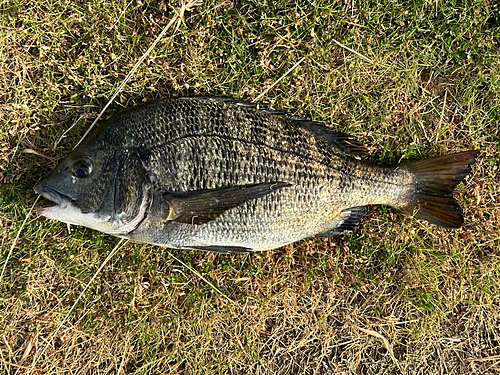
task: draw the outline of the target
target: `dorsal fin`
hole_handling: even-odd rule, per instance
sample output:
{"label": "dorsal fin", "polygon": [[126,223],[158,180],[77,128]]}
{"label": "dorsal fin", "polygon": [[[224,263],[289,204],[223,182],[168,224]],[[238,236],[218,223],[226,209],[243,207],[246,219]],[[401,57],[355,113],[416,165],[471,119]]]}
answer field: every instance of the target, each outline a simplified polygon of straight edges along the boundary
{"label": "dorsal fin", "polygon": [[364,145],[352,136],[335,130],[331,128],[310,119],[299,117],[285,112],[272,109],[260,104],[249,103],[238,99],[227,98],[197,97],[197,99],[210,100],[233,104],[266,112],[271,114],[285,117],[291,120],[297,126],[311,133],[336,147],[346,154],[356,156],[367,155],[368,151]]}
{"label": "dorsal fin", "polygon": [[300,120],[296,120],[298,126],[308,131],[325,140],[329,143],[335,146],[347,154],[355,156],[367,155],[368,151],[364,145],[353,137],[347,134],[335,130],[313,121],[304,119]]}

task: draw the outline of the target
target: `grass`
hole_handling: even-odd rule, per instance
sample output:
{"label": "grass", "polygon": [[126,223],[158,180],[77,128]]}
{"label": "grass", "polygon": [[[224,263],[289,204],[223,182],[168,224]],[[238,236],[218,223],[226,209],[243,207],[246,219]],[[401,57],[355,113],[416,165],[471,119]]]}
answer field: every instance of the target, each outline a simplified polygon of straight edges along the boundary
{"label": "grass", "polygon": [[[471,176],[456,191],[464,209],[466,225],[457,231],[444,230],[383,207],[372,208],[358,231],[339,238],[305,241],[264,253],[224,256],[197,252],[168,250],[148,245],[127,243],[98,275],[31,373],[72,374],[494,374],[500,371],[499,329],[500,261],[499,161],[500,141],[500,10],[490,1],[407,2],[402,0],[369,2],[237,1],[213,0],[186,14],[183,26],[170,38],[162,39],[104,116],[139,102],[165,96],[208,95],[236,97],[252,101],[271,86],[302,58],[306,59],[280,81],[259,101],[272,107],[324,122],[355,136],[370,148],[369,161],[391,163],[477,148],[482,152]],[[0,246],[2,267],[19,228],[36,197],[32,187],[56,165],[52,160],[21,152],[28,148],[57,159],[72,148],[142,54],[171,19],[177,2],[70,1],[8,1],[0,5]],[[91,230],[49,221],[35,216],[29,218],[14,249],[0,287],[0,373],[26,374],[50,337],[118,240]],[[54,150],[54,142],[82,115],[83,117]],[[338,42],[366,57],[368,61],[340,46]]]}

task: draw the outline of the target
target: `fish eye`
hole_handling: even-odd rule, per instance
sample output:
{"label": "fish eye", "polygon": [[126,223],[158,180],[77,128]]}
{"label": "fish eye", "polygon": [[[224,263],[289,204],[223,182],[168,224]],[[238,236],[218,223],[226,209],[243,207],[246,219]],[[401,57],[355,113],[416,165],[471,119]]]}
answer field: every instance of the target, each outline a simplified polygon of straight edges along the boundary
{"label": "fish eye", "polygon": [[92,171],[92,164],[89,160],[85,159],[81,159],[74,162],[72,167],[72,171],[75,176],[80,178],[84,178],[88,176]]}

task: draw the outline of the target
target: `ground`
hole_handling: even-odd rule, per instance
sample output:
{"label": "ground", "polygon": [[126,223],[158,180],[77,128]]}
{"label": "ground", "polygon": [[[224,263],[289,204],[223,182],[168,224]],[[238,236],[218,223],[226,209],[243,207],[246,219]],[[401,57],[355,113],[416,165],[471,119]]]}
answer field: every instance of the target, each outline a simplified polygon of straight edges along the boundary
{"label": "ground", "polygon": [[[500,373],[500,185],[499,181],[500,57],[500,9],[494,1],[229,1],[208,1],[183,13],[178,2],[130,1],[8,0],[0,5],[0,266],[5,268],[0,278],[0,372],[7,374],[492,374]],[[465,226],[458,230],[445,230],[384,207],[372,207],[358,230],[341,237],[303,241],[273,251],[244,255],[227,255],[171,250],[143,244],[119,243],[118,239],[84,228],[50,221],[29,212],[37,197],[32,188],[76,143],[164,27],[179,14],[183,22],[173,24],[103,114],[105,118],[136,103],[165,96],[204,95],[235,97],[320,121],[359,138],[371,152],[365,159],[375,163],[394,163],[473,149],[481,152],[470,176],[457,188],[456,197],[464,209]],[[118,245],[118,253],[97,273],[105,258]],[[71,308],[89,281],[83,297]]]}

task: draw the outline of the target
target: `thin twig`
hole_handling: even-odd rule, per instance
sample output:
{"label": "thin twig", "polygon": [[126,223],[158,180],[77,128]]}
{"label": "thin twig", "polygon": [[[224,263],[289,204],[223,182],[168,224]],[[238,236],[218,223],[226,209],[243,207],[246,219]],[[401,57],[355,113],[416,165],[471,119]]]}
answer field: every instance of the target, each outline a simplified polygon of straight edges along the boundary
{"label": "thin twig", "polygon": [[45,158],[53,162],[54,162],[58,161],[56,159],[49,156],[45,155],[30,148],[27,148],[21,151],[22,154],[33,154],[43,158]]}
{"label": "thin twig", "polygon": [[470,362],[477,362],[494,361],[500,361],[500,355],[496,355],[492,356],[479,358],[468,358],[467,360]]}
{"label": "thin twig", "polygon": [[443,101],[443,105],[441,113],[440,118],[436,131],[435,144],[436,142],[437,144],[441,129],[441,127],[443,122],[446,105],[447,97],[447,91],[446,89]]}
{"label": "thin twig", "polygon": [[17,242],[21,232],[23,229],[34,208],[40,197],[40,195],[38,195],[30,209],[27,214],[18,232],[17,233],[15,238],[12,244],[6,259],[4,265],[0,274],[0,285],[3,278],[4,273],[9,259]]}
{"label": "thin twig", "polygon": [[57,146],[61,141],[67,134],[72,129],[73,129],[84,116],[85,115],[81,115],[78,119],[76,119],[72,125],[66,130],[63,133],[55,143],[54,142],[53,150],[55,150]]}
{"label": "thin twig", "polygon": [[253,100],[253,102],[257,102],[259,100],[269,91],[277,84],[294,70],[298,65],[304,61],[305,57],[303,57],[295,64],[285,73],[276,81],[268,88]]}
{"label": "thin twig", "polygon": [[158,42],[164,35],[175,21],[177,17],[173,17],[171,20],[158,36],[145,53],[141,57],[134,66],[122,82],[111,98],[98,115],[87,130],[82,137],[74,147],[73,150],[77,147],[93,128],[95,125],[101,118],[104,113],[123,88],[128,82],[138,68],[147,57]]}
{"label": "thin twig", "polygon": [[369,329],[365,329],[358,326],[354,324],[352,324],[352,326],[361,331],[368,334],[378,338],[380,339],[386,348],[392,360],[399,370],[402,370],[400,365],[394,355],[392,346],[389,342],[384,336],[377,332]]}
{"label": "thin twig", "polygon": [[229,297],[224,294],[214,285],[197,271],[193,268],[182,261],[170,253],[171,256],[185,267],[188,269],[205,282],[213,289],[219,294],[228,300],[230,303],[234,304],[236,303],[229,298]]}
{"label": "thin twig", "polygon": [[31,374],[35,367],[38,362],[50,345],[57,334],[64,324],[68,319],[70,315],[77,305],[87,290],[98,275],[111,258],[120,250],[123,245],[119,246],[124,242],[124,239],[120,239],[120,240],[114,248],[103,262],[98,269],[94,274],[91,279],[86,285],[62,321],[58,326],[47,342],[40,354],[36,358],[33,363],[30,367],[26,375]]}
{"label": "thin twig", "polygon": [[14,354],[5,336],[3,336],[4,343],[5,343],[8,349],[11,356],[12,356],[13,358]]}
{"label": "thin twig", "polygon": [[[8,366],[7,365],[8,362],[5,359],[3,355],[3,351],[0,351],[0,356],[2,360],[2,364],[3,363],[6,370],[6,374],[9,375],[10,375],[10,370]],[[9,349],[10,351],[10,346]]]}
{"label": "thin twig", "polygon": [[125,13],[128,8],[133,2],[133,0],[129,1],[129,2],[121,13],[119,17],[116,20],[111,27],[112,28],[114,28],[120,20],[125,14]]}
{"label": "thin twig", "polygon": [[[29,369],[29,367],[28,366],[24,366],[13,363],[6,361],[4,361],[5,364],[11,366],[23,369]],[[34,370],[41,372],[46,371],[40,368]]]}
{"label": "thin twig", "polygon": [[128,354],[129,346],[131,338],[130,333],[127,336],[126,342],[125,345],[123,352],[122,360],[120,364],[120,366],[118,370],[117,375],[122,375],[120,374],[125,373],[124,368],[125,363],[127,354]]}
{"label": "thin twig", "polygon": [[332,39],[334,42],[343,48],[344,48],[360,57],[366,61],[370,63],[375,64],[373,61],[361,54],[343,44],[339,42],[334,39]]}

